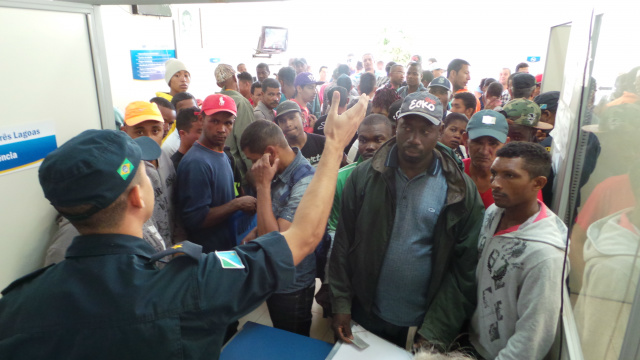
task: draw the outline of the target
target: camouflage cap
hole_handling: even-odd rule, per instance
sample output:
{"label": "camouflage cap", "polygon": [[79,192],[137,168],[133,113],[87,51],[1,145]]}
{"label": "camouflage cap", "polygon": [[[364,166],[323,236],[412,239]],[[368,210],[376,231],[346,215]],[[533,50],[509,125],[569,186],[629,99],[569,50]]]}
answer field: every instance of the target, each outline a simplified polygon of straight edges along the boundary
{"label": "camouflage cap", "polygon": [[550,124],[539,121],[541,117],[541,111],[539,106],[533,101],[522,98],[518,98],[510,101],[504,105],[503,110],[509,124],[522,125],[544,130],[548,130],[554,128]]}

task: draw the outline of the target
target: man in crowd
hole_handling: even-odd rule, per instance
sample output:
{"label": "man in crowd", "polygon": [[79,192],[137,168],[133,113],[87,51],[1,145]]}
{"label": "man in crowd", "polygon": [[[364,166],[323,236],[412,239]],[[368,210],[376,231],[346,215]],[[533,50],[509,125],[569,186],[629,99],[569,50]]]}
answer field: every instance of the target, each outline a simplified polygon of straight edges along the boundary
{"label": "man in crowd", "polygon": [[509,85],[508,81],[510,76],[511,76],[511,70],[508,68],[502,68],[502,69],[500,73],[499,80],[498,80],[503,87],[502,100],[502,105],[506,104],[510,99],[509,89]]}
{"label": "man in crowd", "polygon": [[467,82],[471,80],[469,68],[470,64],[466,61],[462,59],[453,59],[449,64],[447,70],[447,78],[451,83],[453,87],[453,92],[456,93],[466,91]]}
{"label": "man in crowd", "polygon": [[302,111],[297,103],[293,101],[285,101],[276,107],[276,113],[275,122],[281,129],[290,147],[297,147],[313,167],[317,166],[321,157],[325,143],[325,137],[312,133],[307,133],[304,129],[302,117]]}
{"label": "man in crowd", "polygon": [[244,73],[242,72],[247,72],[247,69],[245,64],[243,63],[241,63],[237,65],[237,69],[236,69],[239,74]]}
{"label": "man in crowd", "polygon": [[[340,86],[335,86],[330,88],[327,95],[329,101],[328,105],[332,106],[331,100],[333,96],[333,92],[338,91],[340,94],[340,101],[338,105],[337,103],[338,108],[337,113],[340,114],[344,113],[347,109],[348,101],[349,97],[346,89]],[[324,136],[324,129],[326,120],[329,115],[322,115],[316,122],[314,129],[314,134],[316,134]]]}
{"label": "man in crowd", "polygon": [[436,78],[442,76],[445,70],[439,63],[435,62],[431,64],[432,74],[433,72],[434,78]]}
{"label": "man in crowd", "polygon": [[391,123],[388,118],[380,114],[372,114],[365,117],[359,128],[357,133],[358,139],[358,152],[360,156],[357,161],[341,168],[339,172],[333,204],[328,224],[329,233],[333,239],[337,227],[342,203],[342,193],[347,179],[357,165],[373,157],[375,153],[385,142],[393,137],[393,132]]}
{"label": "man in crowd", "polygon": [[280,85],[276,79],[265,79],[262,83],[262,100],[258,104],[254,110],[254,116],[255,120],[260,120],[275,121],[275,114],[274,109],[278,106],[281,96],[280,89]]}
{"label": "man in crowd", "polygon": [[294,84],[296,90],[296,94],[293,100],[300,108],[302,112],[302,118],[304,125],[304,131],[311,134],[318,117],[309,111],[307,104],[315,99],[317,96],[316,86],[324,84],[322,82],[316,81],[312,74],[308,72],[304,72],[297,75]]}
{"label": "man in crowd", "polygon": [[255,110],[258,104],[262,99],[263,92],[261,83],[257,81],[255,81],[251,86],[251,102]]}
{"label": "man in crowd", "polygon": [[407,69],[406,76],[407,85],[399,88],[398,93],[399,96],[404,99],[408,95],[415,92],[426,92],[427,90],[421,82],[422,78],[422,68],[420,64],[416,62],[413,62],[408,65]]}
{"label": "man in crowd", "polygon": [[531,96],[536,86],[535,78],[533,75],[526,73],[516,73],[511,77],[510,88],[509,87],[511,100],[521,98],[531,100]]}
{"label": "man in crowd", "polygon": [[522,62],[522,63],[517,64],[515,69],[515,73],[529,73],[529,65],[526,63]]}
{"label": "man in crowd", "polygon": [[[314,169],[304,157],[298,148],[291,149],[280,128],[272,122],[256,121],[243,132],[241,146],[246,155],[254,164],[251,170],[257,192],[257,227],[252,235],[262,236],[274,231],[283,232],[290,228],[299,204],[315,172]],[[311,310],[315,293],[316,259],[315,254],[310,254],[296,266],[296,272],[293,284],[277,291],[266,301],[274,327],[280,329],[306,336],[310,335],[312,316]],[[276,168],[275,174],[270,170]]]}
{"label": "man in crowd", "polygon": [[157,92],[155,96],[165,98],[171,102],[172,97],[179,93],[188,91],[190,83],[190,74],[184,63],[176,59],[168,59],[165,64],[165,81],[169,87],[169,92]]}
{"label": "man in crowd", "polygon": [[423,70],[422,74],[422,78],[421,81],[423,85],[425,88],[428,87],[431,82],[434,78],[433,73],[429,70]]}
{"label": "man in crowd", "polygon": [[536,134],[538,130],[549,130],[553,127],[547,123],[540,122],[541,111],[538,105],[533,101],[521,98],[515,98],[504,106],[503,111],[509,123],[509,138],[513,141],[537,142]]}
{"label": "man in crowd", "polygon": [[[358,93],[367,95],[369,98],[373,98],[375,94],[376,88],[376,78],[374,74],[368,73],[364,73],[361,77],[358,86]],[[353,105],[358,101],[352,101]]]}
{"label": "man in crowd", "polygon": [[[180,138],[178,130],[176,128],[176,123],[171,128],[168,135],[164,138],[161,147],[164,154],[165,152],[170,159],[173,156],[180,146]],[[193,107],[196,107],[197,105],[195,97],[191,94],[187,92],[182,92],[175,95],[171,100],[171,104],[174,106],[176,114],[179,114],[182,109]]]}
{"label": "man in crowd", "polygon": [[293,99],[296,94],[296,88],[294,84],[296,77],[295,69],[291,67],[282,67],[278,72],[277,77],[280,84],[281,95],[280,102],[281,103],[289,99]]}
{"label": "man in crowd", "polygon": [[439,141],[443,144],[450,148],[459,159],[464,159],[468,158],[465,146],[464,137],[469,119],[464,114],[453,112],[445,117],[443,121],[442,134]]}
{"label": "man in crowd", "polygon": [[[153,217],[158,232],[164,241],[167,248],[173,245],[173,238],[175,227],[174,219],[175,215],[174,206],[174,184],[176,180],[176,172],[170,157],[167,153],[163,153],[155,160],[145,162],[145,169],[154,190],[155,202]],[[162,138],[163,119],[158,106],[154,103],[142,101],[136,101],[129,104],[125,110],[124,126],[120,129],[133,139],[143,136],[149,137],[160,145]]]}
{"label": "man in crowd", "polygon": [[233,99],[237,114],[234,118],[233,126],[229,129],[231,133],[226,136],[227,143],[236,165],[244,182],[246,172],[251,168],[251,161],[247,159],[240,149],[239,146],[241,134],[248,125],[254,121],[253,108],[247,99],[243,95],[238,92],[238,85],[234,69],[230,65],[224,64],[219,64],[215,70],[215,77],[218,85],[222,90],[219,94],[223,94]]}
{"label": "man in crowd", "polygon": [[404,66],[400,64],[395,64],[390,67],[389,76],[389,82],[384,86],[396,90],[401,88],[404,81],[405,75]]}
{"label": "man in crowd", "polygon": [[231,97],[223,94],[217,94],[206,97],[202,107],[203,129],[202,134],[183,158],[178,169],[177,194],[178,210],[190,240],[202,246],[205,253],[228,250],[235,246],[235,233],[232,225],[227,221],[236,211],[255,212],[256,199],[249,196],[235,197],[233,173],[229,160],[223,151],[226,139],[231,135],[237,111],[235,103]]}
{"label": "man in crowd", "polygon": [[509,127],[506,118],[498,112],[491,110],[482,110],[472,116],[467,125],[464,140],[467,145],[469,158],[463,160],[465,173],[472,179],[483,202],[485,209],[495,202],[491,193],[491,166],[495,159],[497,151],[505,145],[509,140],[507,136]]}
{"label": "man in crowd", "polygon": [[446,115],[447,111],[447,107],[451,98],[452,91],[452,87],[450,82],[446,77],[441,76],[436,78],[428,85],[428,92],[436,96],[440,101],[443,107],[443,119]]}
{"label": "man in crowd", "polygon": [[[48,155],[39,169],[39,177],[45,196],[57,210],[69,218],[82,235],[75,239],[69,250],[70,258],[60,264],[39,270],[16,281],[4,290],[0,304],[0,344],[6,357],[13,359],[51,359],[52,353],[42,349],[56,349],[53,356],[64,359],[123,358],[165,358],[170,355],[218,359],[226,327],[261,304],[274,292],[291,284],[295,273],[294,267],[315,250],[325,231],[342,150],[353,135],[364,114],[366,101],[363,97],[363,104],[341,116],[333,115],[328,125],[326,155],[300,204],[290,229],[282,233],[273,232],[235,249],[233,253],[203,255],[198,247],[189,243],[179,244],[165,253],[158,254],[141,239],[143,225],[152,215],[154,191],[144,172],[144,160],[151,160],[160,155],[160,148],[151,141],[134,141],[121,132],[109,130],[89,130],[68,141]],[[161,268],[154,266],[161,257],[179,254]],[[181,336],[166,338],[166,334],[178,332]],[[42,307],[43,299],[47,299],[49,305]],[[78,162],[89,165],[79,169]]]}
{"label": "man in crowd", "polygon": [[[540,122],[549,124],[553,128],[555,124],[555,120],[557,112],[560,93],[559,91],[550,91],[541,94],[535,97],[534,102],[541,108],[541,113]],[[551,151],[552,137],[548,132],[551,130],[544,131],[538,130],[536,136],[542,146],[546,148],[549,152]]]}
{"label": "man in crowd", "polygon": [[325,82],[327,81],[327,77],[328,67],[326,66],[321,66],[319,70],[319,81]]}
{"label": "man in crowd", "polygon": [[409,95],[403,100],[395,138],[388,141],[375,153],[372,159],[357,166],[347,180],[343,193],[342,206],[329,266],[329,282],[332,292],[333,326],[336,336],[347,343],[351,342],[351,318],[370,331],[404,348],[410,326],[418,326],[416,342],[422,345],[429,344],[446,349],[461,331],[464,323],[469,320],[475,308],[475,271],[477,260],[477,243],[483,212],[482,204],[472,181],[462,173],[455,160],[445,153],[449,149],[437,144],[443,111],[442,106],[435,96],[421,91]]}
{"label": "man in crowd", "polygon": [[238,81],[238,92],[248,100],[251,104],[253,106],[251,94],[251,86],[253,82],[253,79],[250,73],[244,72],[242,72],[244,73],[239,73],[237,77]]}
{"label": "man in crowd", "polygon": [[170,157],[176,171],[180,162],[186,153],[201,136],[203,124],[202,123],[202,117],[198,115],[200,113],[200,109],[196,107],[184,109],[178,115],[176,126],[176,131],[179,133],[180,145],[177,151]]}
{"label": "man in crowd", "polygon": [[[447,76],[451,83],[453,87],[453,93],[456,94],[456,93],[469,92],[467,88],[468,81],[470,81],[470,65],[467,61],[460,59],[453,59],[449,64],[447,70]],[[477,102],[475,112],[480,111],[481,109],[480,102]]]}
{"label": "man in crowd", "polygon": [[545,185],[551,168],[551,159],[547,151],[538,144],[519,142],[511,142],[498,151],[496,159],[491,167],[492,180],[491,185],[496,205],[487,208],[478,244],[480,258],[477,264],[477,306],[473,315],[470,340],[482,357],[488,359],[509,359],[522,358],[525,353],[527,359],[540,360],[546,357],[554,341],[560,315],[564,265],[567,230],[562,220],[535,197]]}
{"label": "man in crowd", "polygon": [[483,94],[484,100],[484,109],[489,110],[493,110],[497,108],[502,109],[502,100],[503,88],[501,84],[497,81],[488,85],[486,90]]}
{"label": "man in crowd", "polygon": [[299,75],[300,73],[307,72],[307,69],[308,65],[305,58],[296,58],[293,62],[292,64],[296,72],[296,75]]}
{"label": "man in crowd", "polygon": [[155,103],[158,107],[162,115],[164,123],[163,128],[164,133],[162,138],[165,139],[169,131],[176,119],[176,111],[174,105],[170,101],[165,98],[161,97],[154,97],[148,102]]}
{"label": "man in crowd", "polygon": [[269,67],[268,64],[264,63],[259,63],[256,67],[256,72],[257,80],[260,82],[264,81],[265,79],[269,77],[270,73]]}
{"label": "man in crowd", "polygon": [[461,113],[465,115],[469,120],[475,112],[477,103],[477,99],[472,93],[466,92],[462,92],[454,94],[451,104],[451,112]]}

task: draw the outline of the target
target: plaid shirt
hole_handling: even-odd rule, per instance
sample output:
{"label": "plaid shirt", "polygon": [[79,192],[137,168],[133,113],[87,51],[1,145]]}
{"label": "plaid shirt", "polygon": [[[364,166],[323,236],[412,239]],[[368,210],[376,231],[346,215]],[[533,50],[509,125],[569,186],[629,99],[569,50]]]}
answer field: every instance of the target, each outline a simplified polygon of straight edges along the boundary
{"label": "plaid shirt", "polygon": [[503,107],[507,102],[511,101],[510,100],[510,95],[508,89],[505,89],[503,92],[501,98]]}

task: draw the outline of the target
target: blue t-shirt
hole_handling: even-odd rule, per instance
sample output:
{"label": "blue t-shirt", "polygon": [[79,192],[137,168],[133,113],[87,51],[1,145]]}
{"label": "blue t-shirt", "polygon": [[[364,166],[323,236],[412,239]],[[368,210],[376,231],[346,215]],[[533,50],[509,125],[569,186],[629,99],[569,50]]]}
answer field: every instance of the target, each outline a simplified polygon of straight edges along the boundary
{"label": "blue t-shirt", "polygon": [[233,172],[227,154],[209,149],[196,142],[180,162],[177,173],[177,205],[178,211],[188,235],[188,240],[203,246],[203,252],[207,253],[214,251],[228,250],[235,246],[235,230],[232,221],[225,221],[215,226],[203,228],[202,225],[210,209],[230,202],[235,198]]}

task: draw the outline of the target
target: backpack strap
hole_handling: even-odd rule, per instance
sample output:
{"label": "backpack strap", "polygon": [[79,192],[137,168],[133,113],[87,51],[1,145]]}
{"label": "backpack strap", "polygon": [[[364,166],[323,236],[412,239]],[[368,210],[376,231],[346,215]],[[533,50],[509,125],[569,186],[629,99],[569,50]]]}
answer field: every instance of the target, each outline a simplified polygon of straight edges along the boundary
{"label": "backpack strap", "polygon": [[301,180],[306,177],[311,176],[315,174],[315,168],[307,163],[297,168],[290,178],[287,184],[287,188],[280,197],[280,202],[284,202],[290,195],[293,187]]}

